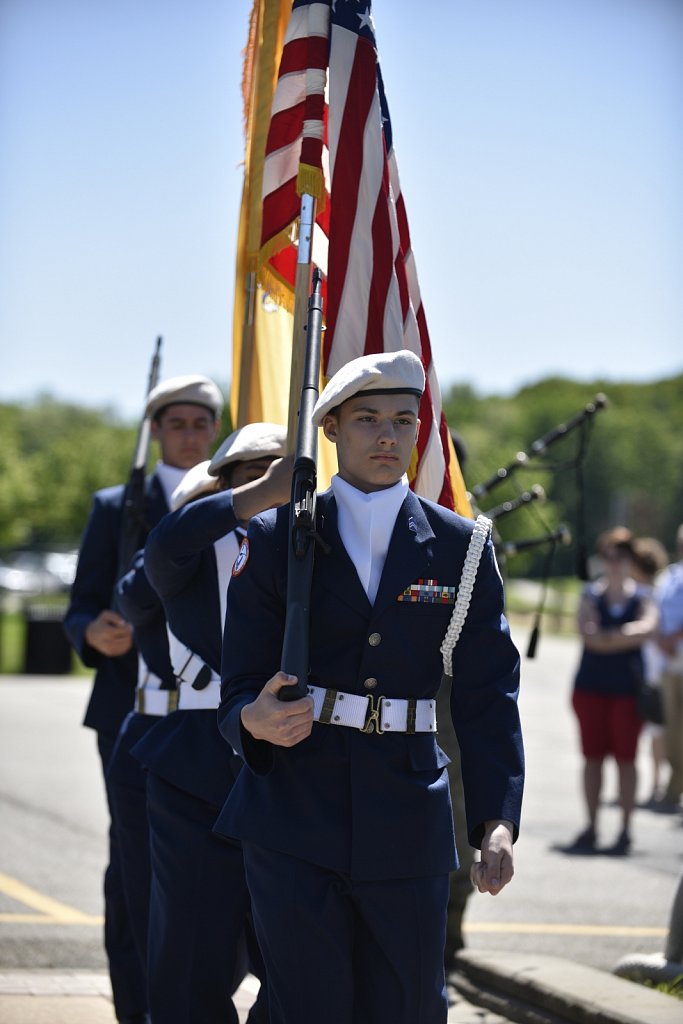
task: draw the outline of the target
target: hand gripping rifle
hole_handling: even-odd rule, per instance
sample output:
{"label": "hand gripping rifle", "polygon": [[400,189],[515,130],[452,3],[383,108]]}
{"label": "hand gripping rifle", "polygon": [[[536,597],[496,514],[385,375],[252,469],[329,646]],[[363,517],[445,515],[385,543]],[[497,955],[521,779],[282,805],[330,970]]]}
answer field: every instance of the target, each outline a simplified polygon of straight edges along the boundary
{"label": "hand gripping rifle", "polygon": [[[141,532],[147,528],[144,518],[145,478],[150,441],[151,417],[144,415],[139,427],[134,455],[125,491],[122,523],[119,538],[118,561],[118,577],[122,575],[128,570],[133,556],[140,546]],[[151,362],[146,393],[146,398],[158,382],[160,369],[160,356],[162,337],[157,337],[155,349]]]}
{"label": "hand gripping rifle", "polygon": [[281,664],[283,672],[297,676],[298,684],[281,688],[278,694],[280,700],[290,701],[306,697],[309,672],[310,603],[314,557],[314,542],[318,542],[324,550],[329,550],[316,531],[317,429],[312,422],[312,415],[319,391],[320,359],[322,323],[321,271],[314,269],[311,294],[309,298],[306,331],[306,350],[293,474],[289,518],[290,530],[288,555],[287,606]]}

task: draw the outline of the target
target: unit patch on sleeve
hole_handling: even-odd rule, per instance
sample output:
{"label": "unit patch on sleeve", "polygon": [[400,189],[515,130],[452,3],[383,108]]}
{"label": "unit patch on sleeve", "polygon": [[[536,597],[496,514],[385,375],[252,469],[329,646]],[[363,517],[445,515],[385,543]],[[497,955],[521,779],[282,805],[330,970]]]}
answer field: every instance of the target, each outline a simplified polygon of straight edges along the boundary
{"label": "unit patch on sleeve", "polygon": [[246,566],[249,559],[249,542],[247,538],[245,538],[242,543],[240,549],[233,565],[232,572],[233,577],[239,576]]}

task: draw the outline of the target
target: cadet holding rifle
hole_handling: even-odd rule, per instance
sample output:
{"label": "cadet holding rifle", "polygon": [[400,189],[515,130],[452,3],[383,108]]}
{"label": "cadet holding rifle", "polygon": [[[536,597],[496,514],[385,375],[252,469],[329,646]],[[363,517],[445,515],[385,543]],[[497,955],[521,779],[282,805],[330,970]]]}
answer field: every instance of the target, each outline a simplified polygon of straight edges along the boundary
{"label": "cadet holding rifle", "polygon": [[[85,665],[95,669],[95,679],[83,724],[97,731],[98,747],[105,777],[121,722],[132,709],[139,668],[131,627],[114,607],[113,594],[119,573],[124,534],[131,553],[144,545],[147,532],[168,511],[171,494],[189,468],[206,458],[217,431],[223,404],[222,395],[214,382],[203,376],[181,376],[158,383],[147,395],[144,418],[149,420],[151,438],[159,444],[161,458],[152,475],[144,481],[142,508],[126,507],[126,495],[131,496],[131,488],[121,484],[96,492],[81,544],[76,574],[65,619],[66,634]],[[105,875],[105,940],[117,1020],[138,1024],[147,1020],[147,1000],[144,968],[134,940],[122,881],[116,816],[111,817],[109,863]],[[137,518],[137,535],[129,528],[132,514]],[[111,795],[107,784],[108,802],[111,810]]]}
{"label": "cadet holding rifle", "polygon": [[512,845],[518,830],[523,780],[523,755],[517,704],[519,660],[503,615],[503,589],[486,523],[473,523],[413,494],[406,476],[420,426],[417,411],[426,380],[420,359],[406,350],[353,359],[332,378],[316,402],[312,420],[337,447],[339,472],[317,502],[316,528],[328,550],[316,545],[311,592],[307,695],[287,703],[277,698],[302,681],[280,669],[285,628],[289,507],[255,516],[235,566],[227,600],[226,635],[238,635],[241,643],[224,647],[219,722],[222,732],[245,762],[215,829],[242,842],[256,930],[267,969],[272,1024],[443,1024],[447,1018],[444,952],[449,873],[457,865],[445,756],[436,743],[436,694],[445,668],[453,679],[450,709],[460,745],[470,843],[483,852],[471,875],[480,892],[499,893],[512,877]]}
{"label": "cadet holding rifle", "polygon": [[[251,971],[266,982],[249,920],[249,903],[240,846],[224,842],[211,831],[241,764],[218,732],[216,712],[219,703],[221,646],[240,643],[241,637],[223,633],[226,593],[246,523],[252,514],[286,501],[291,484],[291,458],[284,458],[286,430],[275,423],[250,423],[226,437],[209,464],[191,471],[174,494],[173,509],[151,532],[144,554],[144,572],[163,602],[169,629],[171,658],[178,683],[177,710],[159,719],[131,751],[146,767],[152,877],[149,930],[149,995],[152,1020],[161,1024],[238,1024],[232,993],[245,972],[240,969],[242,942],[246,935]],[[268,1021],[265,983],[248,1017],[250,1024]]]}

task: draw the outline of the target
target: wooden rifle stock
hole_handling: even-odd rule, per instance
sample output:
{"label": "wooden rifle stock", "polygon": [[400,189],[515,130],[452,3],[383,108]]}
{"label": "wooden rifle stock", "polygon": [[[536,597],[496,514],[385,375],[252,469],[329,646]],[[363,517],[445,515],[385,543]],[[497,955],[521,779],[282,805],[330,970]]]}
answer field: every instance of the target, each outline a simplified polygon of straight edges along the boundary
{"label": "wooden rifle stock", "polygon": [[[145,479],[150,440],[151,418],[144,414],[138,430],[133,460],[125,490],[122,522],[119,538],[118,561],[118,576],[123,575],[128,569],[135,553],[140,546],[141,534],[146,528],[144,517]],[[160,371],[160,355],[162,338],[158,336],[150,366],[145,399],[158,382]]]}
{"label": "wooden rifle stock", "polygon": [[291,701],[306,696],[309,671],[310,602],[314,560],[317,469],[317,429],[312,422],[312,415],[319,391],[320,361],[322,322],[321,272],[317,268],[313,273],[311,294],[309,298],[306,331],[306,349],[290,503],[287,593],[287,604],[281,665],[284,672],[297,676],[298,684],[281,688],[278,694],[280,700]]}

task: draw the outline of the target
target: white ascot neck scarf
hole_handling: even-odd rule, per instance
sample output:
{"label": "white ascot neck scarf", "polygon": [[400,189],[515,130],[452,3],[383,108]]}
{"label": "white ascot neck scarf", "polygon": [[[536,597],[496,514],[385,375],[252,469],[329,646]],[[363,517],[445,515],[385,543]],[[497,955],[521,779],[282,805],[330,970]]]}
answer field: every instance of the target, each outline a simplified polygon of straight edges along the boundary
{"label": "white ascot neck scarf", "polygon": [[355,567],[360,580],[371,604],[374,604],[396,518],[409,488],[407,474],[392,487],[368,493],[358,490],[336,474],[332,479],[331,484],[338,510],[338,527],[341,539]]}
{"label": "white ascot neck scarf", "polygon": [[161,484],[168,508],[170,509],[172,495],[188,471],[187,469],[171,466],[166,464],[161,461],[158,461],[155,468],[155,472]]}

